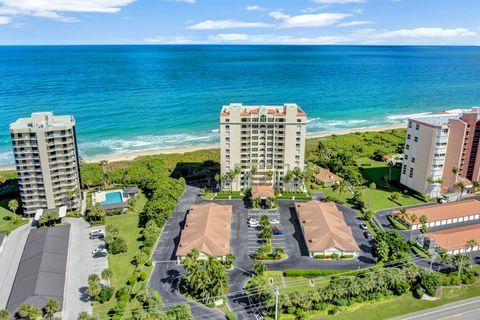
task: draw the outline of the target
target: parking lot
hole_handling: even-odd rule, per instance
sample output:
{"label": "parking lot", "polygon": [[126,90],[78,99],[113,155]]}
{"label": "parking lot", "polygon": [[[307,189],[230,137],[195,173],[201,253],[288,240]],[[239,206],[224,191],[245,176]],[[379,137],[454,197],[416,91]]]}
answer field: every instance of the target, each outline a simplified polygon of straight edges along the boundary
{"label": "parking lot", "polygon": [[[259,220],[262,215],[267,215],[270,221],[274,220],[278,220],[279,223],[271,223],[271,227],[277,227],[282,230],[282,234],[276,235],[274,234],[272,238],[271,245],[274,247],[286,247],[286,241],[285,236],[283,233],[283,227],[281,219],[281,213],[277,210],[256,210],[252,209],[248,211],[247,219],[257,219]],[[261,226],[255,227],[249,226],[247,230],[248,248],[248,253],[251,254],[255,252],[260,247],[264,245],[262,238],[262,230]],[[243,221],[243,223],[247,223],[247,221]]]}
{"label": "parking lot", "polygon": [[78,313],[85,311],[91,313],[92,310],[90,300],[87,294],[88,280],[88,276],[93,273],[100,275],[103,270],[108,267],[108,258],[104,257],[94,258],[92,254],[93,250],[99,247],[105,247],[105,243],[103,239],[89,239],[89,232],[96,229],[103,229],[103,227],[89,227],[88,223],[82,219],[76,218],[66,218],[65,221],[71,224],[71,228],[66,278],[63,317],[65,319],[76,319]]}

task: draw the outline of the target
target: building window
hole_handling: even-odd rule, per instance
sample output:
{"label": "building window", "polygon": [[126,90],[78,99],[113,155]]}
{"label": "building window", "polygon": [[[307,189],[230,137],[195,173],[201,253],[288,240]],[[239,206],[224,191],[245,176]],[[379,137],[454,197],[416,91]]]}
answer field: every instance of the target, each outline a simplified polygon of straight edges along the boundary
{"label": "building window", "polygon": [[414,137],[414,142],[418,142],[418,137],[416,137],[418,136]]}
{"label": "building window", "polygon": [[411,162],[414,163],[415,163],[415,157],[412,157]]}
{"label": "building window", "polygon": [[405,154],[404,159],[407,160],[408,160],[408,156],[409,155]]}
{"label": "building window", "polygon": [[419,130],[420,128],[420,124],[417,123],[416,126],[416,130]]}
{"label": "building window", "polygon": [[406,148],[406,150],[409,150],[409,145],[407,143]]}
{"label": "building window", "polygon": [[229,121],[228,117],[226,120],[225,118],[225,122],[229,122]]}
{"label": "building window", "polygon": [[410,141],[411,136],[409,133],[407,136],[408,141],[409,139]]}

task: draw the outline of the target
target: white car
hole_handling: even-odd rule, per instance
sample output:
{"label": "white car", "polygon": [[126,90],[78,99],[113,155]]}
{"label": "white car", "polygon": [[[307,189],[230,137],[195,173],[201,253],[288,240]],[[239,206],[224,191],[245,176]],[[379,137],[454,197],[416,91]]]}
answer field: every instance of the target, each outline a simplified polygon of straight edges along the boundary
{"label": "white car", "polygon": [[280,220],[278,219],[271,219],[269,220],[271,224],[280,224]]}
{"label": "white car", "polygon": [[248,221],[249,228],[250,227],[256,227],[260,226],[260,223],[257,221]]}
{"label": "white car", "polygon": [[104,238],[104,231],[101,229],[98,229],[90,231],[89,236],[90,239],[95,239],[99,238],[100,239]]}

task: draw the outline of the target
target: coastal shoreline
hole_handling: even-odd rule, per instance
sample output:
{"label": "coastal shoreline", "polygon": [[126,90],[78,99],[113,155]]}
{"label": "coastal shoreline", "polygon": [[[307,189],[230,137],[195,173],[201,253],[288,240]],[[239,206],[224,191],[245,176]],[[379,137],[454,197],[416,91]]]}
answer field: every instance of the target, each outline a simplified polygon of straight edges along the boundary
{"label": "coastal shoreline", "polygon": [[[215,144],[201,145],[176,148],[167,148],[124,153],[112,155],[101,156],[82,159],[83,162],[88,163],[98,163],[102,161],[114,162],[131,161],[139,157],[166,154],[181,154],[203,150],[216,149],[220,147],[219,143]],[[378,132],[388,130],[405,128],[406,124],[395,124],[393,125],[385,125],[350,129],[344,130],[325,132],[321,133],[307,134],[307,139],[313,139],[331,136],[334,135],[339,135],[360,132]],[[0,171],[11,171],[15,170],[15,166],[0,166]]]}

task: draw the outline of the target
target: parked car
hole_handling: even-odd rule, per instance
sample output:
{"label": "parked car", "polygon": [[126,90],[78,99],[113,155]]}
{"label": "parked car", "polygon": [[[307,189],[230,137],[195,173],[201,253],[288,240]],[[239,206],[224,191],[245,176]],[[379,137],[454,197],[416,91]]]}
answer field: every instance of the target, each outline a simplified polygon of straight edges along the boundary
{"label": "parked car", "polygon": [[99,257],[106,257],[108,254],[107,250],[103,248],[98,248],[93,250],[92,254],[94,258]]}
{"label": "parked car", "polygon": [[283,233],[283,232],[282,228],[278,227],[273,227],[271,228],[272,230],[273,235],[282,235]]}
{"label": "parked car", "polygon": [[366,231],[363,233],[366,239],[371,239],[374,237],[369,233],[371,232]]}
{"label": "parked car", "polygon": [[360,223],[359,225],[361,229],[366,230],[368,230],[368,228],[366,224],[364,223]]}
{"label": "parked car", "polygon": [[247,222],[249,227],[259,227],[260,225],[261,224],[257,221],[249,221]]}
{"label": "parked car", "polygon": [[441,203],[445,203],[457,201],[460,197],[460,194],[458,193],[451,193],[449,194],[445,194],[439,198],[438,197],[438,202]]}
{"label": "parked car", "polygon": [[278,219],[269,219],[270,223],[273,224],[280,224],[280,220]]}
{"label": "parked car", "polygon": [[101,229],[98,229],[90,231],[89,236],[90,239],[103,239],[104,237],[104,231]]}

